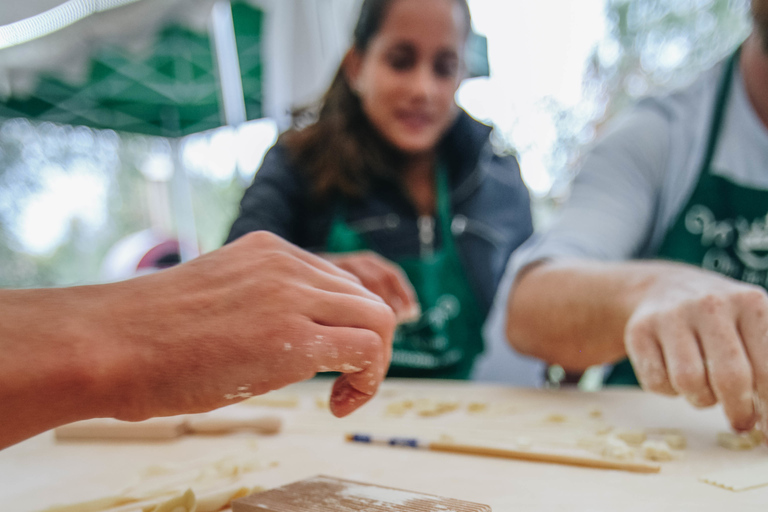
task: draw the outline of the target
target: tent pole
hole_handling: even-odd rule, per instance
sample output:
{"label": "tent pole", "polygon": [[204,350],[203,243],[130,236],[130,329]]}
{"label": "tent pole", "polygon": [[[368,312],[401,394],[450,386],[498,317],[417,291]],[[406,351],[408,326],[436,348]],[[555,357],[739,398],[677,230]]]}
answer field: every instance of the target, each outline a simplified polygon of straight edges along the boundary
{"label": "tent pole", "polygon": [[180,248],[180,258],[182,263],[191,260],[200,255],[192,198],[191,188],[186,170],[182,159],[181,150],[182,146],[180,138],[169,138],[171,149],[174,170],[171,183],[178,241]]}

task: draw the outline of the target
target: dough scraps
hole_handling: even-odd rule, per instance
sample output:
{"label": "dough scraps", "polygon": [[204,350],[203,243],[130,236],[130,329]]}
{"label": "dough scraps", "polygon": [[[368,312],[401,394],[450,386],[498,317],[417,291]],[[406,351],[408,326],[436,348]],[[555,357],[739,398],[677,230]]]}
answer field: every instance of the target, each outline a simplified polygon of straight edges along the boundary
{"label": "dough scraps", "polygon": [[647,436],[645,432],[641,430],[619,430],[614,435],[618,438],[627,443],[628,445],[637,447],[643,444],[647,440]]}
{"label": "dough scraps", "polygon": [[248,450],[222,458],[186,462],[184,465],[159,465],[151,466],[144,471],[140,481],[113,495],[78,503],[48,508],[43,512],[216,512],[228,505],[230,501],[253,493],[263,491],[262,487],[253,485],[254,478],[265,465],[253,458],[253,451]]}
{"label": "dough scraps", "polygon": [[601,455],[607,458],[622,460],[632,459],[636,451],[626,443],[626,442],[619,438],[609,437],[602,447]]}
{"label": "dough scraps", "polygon": [[671,448],[677,450],[684,450],[687,446],[687,440],[685,436],[681,433],[668,433],[663,435],[664,442]]}
{"label": "dough scraps", "polygon": [[673,459],[672,451],[669,445],[664,441],[647,440],[642,443],[640,448],[643,456],[645,459],[655,461],[668,461]]}
{"label": "dough scraps", "polygon": [[726,489],[733,491],[742,491],[768,485],[768,461],[740,468],[717,471],[698,478],[700,481]]}
{"label": "dough scraps", "polygon": [[758,446],[763,442],[764,438],[763,434],[759,430],[755,429],[745,433],[721,432],[717,434],[717,444],[724,448],[735,451],[750,450]]}

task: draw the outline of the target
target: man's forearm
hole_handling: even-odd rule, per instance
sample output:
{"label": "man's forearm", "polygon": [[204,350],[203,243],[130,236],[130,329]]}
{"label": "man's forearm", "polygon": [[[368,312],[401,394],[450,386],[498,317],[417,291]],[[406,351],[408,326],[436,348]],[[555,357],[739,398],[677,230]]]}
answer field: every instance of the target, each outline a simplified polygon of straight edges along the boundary
{"label": "man's forearm", "polygon": [[84,309],[93,308],[97,303],[93,287],[39,290],[0,290],[0,419],[0,448],[67,422],[89,417],[109,414],[99,394],[99,372],[103,369],[98,360],[100,356],[83,329],[87,315]]}
{"label": "man's forearm", "polygon": [[618,361],[627,355],[624,345],[624,330],[628,320],[646,290],[674,264],[643,262],[632,262],[612,264],[581,261],[543,262],[524,270],[509,295],[506,331],[509,342],[518,352],[540,358],[552,364],[559,364],[568,370],[581,371],[592,365]]}

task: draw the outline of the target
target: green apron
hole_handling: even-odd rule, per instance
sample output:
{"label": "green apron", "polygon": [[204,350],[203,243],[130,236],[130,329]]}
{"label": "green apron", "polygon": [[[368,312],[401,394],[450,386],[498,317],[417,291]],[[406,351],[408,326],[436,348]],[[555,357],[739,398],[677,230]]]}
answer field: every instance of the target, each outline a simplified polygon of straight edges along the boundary
{"label": "green apron", "polygon": [[[443,242],[440,251],[423,251],[419,258],[409,258],[395,261],[404,271],[415,289],[422,311],[420,318],[415,322],[399,326],[394,336],[392,360],[388,377],[422,377],[464,379],[469,378],[475,358],[483,350],[482,329],[484,318],[473,290],[465,274],[451,231],[450,191],[446,174],[442,167],[437,168],[437,214]],[[333,253],[344,253],[366,250],[370,248],[363,234],[357,232],[345,223],[343,212],[337,215],[332,224],[326,243],[326,251]]]}
{"label": "green apron", "polygon": [[[723,122],[735,67],[738,63],[739,49],[727,61],[718,89],[706,150],[698,181],[688,202],[673,225],[668,231],[658,253],[659,258],[687,263],[720,273],[734,279],[768,288],[768,190],[757,190],[740,185],[713,173],[712,164]],[[638,381],[628,359],[616,365],[606,380],[606,384],[637,385]]]}

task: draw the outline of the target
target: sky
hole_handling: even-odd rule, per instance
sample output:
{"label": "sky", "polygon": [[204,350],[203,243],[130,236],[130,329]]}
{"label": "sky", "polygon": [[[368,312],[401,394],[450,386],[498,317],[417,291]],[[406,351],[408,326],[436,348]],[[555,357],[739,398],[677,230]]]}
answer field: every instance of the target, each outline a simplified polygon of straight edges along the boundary
{"label": "sky", "polygon": [[[469,0],[475,30],[488,38],[491,77],[466,80],[457,94],[457,102],[476,118],[493,124],[518,151],[524,179],[534,195],[545,196],[552,184],[546,165],[556,134],[546,103],[549,98],[566,107],[577,105],[581,100],[582,78],[586,60],[595,46],[605,36],[604,0]],[[20,213],[21,241],[30,253],[49,254],[66,236],[70,218],[77,218],[94,227],[104,220],[106,188],[96,175],[86,172],[65,173],[54,172],[48,187],[25,205]],[[228,128],[213,133],[190,137],[184,143],[182,160],[191,172],[203,174],[217,180],[231,180],[234,173],[239,171],[247,181],[253,176],[265,152],[276,141],[276,125],[267,119],[246,124],[237,130]],[[148,160],[147,173],[160,172],[171,163]]]}

